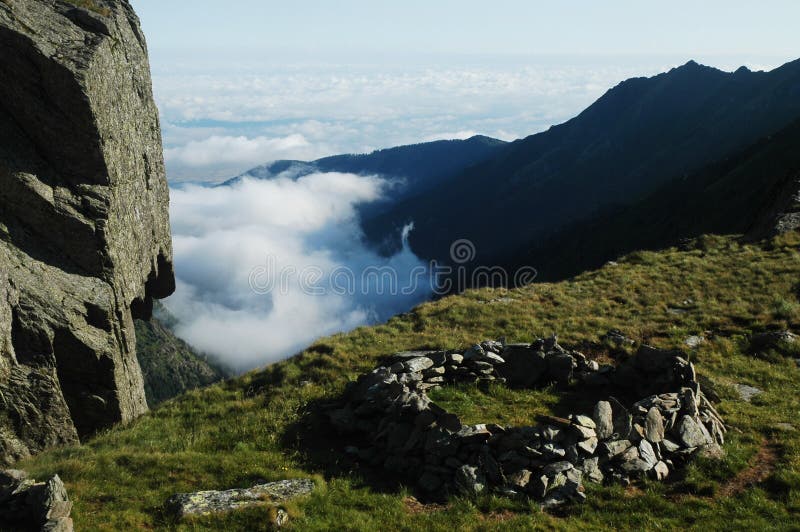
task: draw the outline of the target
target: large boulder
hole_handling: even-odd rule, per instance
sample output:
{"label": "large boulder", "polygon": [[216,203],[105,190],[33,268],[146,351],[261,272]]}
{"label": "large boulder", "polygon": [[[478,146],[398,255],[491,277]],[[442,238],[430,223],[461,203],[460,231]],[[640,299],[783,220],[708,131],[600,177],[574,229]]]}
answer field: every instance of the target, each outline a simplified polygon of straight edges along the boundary
{"label": "large boulder", "polygon": [[60,0],[18,0],[0,3],[0,413],[0,462],[10,462],[54,445],[73,442],[111,424],[132,419],[146,410],[142,376],[137,360],[133,319],[150,315],[153,299],[168,296],[174,289],[168,203],[158,113],[153,100],[146,45],[136,15],[127,0],[93,0],[94,9],[90,11]]}

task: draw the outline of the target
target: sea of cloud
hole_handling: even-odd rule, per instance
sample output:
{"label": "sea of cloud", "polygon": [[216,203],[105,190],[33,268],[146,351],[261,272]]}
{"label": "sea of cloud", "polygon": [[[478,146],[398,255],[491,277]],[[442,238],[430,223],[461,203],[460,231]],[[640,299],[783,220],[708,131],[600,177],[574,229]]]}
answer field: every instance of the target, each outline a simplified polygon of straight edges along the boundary
{"label": "sea of cloud", "polygon": [[166,307],[178,319],[177,334],[195,347],[240,372],[284,358],[310,344],[315,338],[388,318],[426,299],[431,291],[427,268],[406,248],[390,258],[381,257],[363,245],[355,206],[381,198],[388,184],[380,178],[337,173],[318,173],[295,180],[284,178],[266,181],[245,179],[232,186],[214,188],[194,185],[171,190],[171,213],[178,291],[164,302]]}

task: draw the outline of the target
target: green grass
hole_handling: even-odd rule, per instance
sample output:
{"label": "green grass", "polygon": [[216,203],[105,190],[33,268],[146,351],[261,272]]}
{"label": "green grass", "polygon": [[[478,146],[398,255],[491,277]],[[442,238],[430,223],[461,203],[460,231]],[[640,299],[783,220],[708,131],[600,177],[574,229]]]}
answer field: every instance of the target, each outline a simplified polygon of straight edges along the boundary
{"label": "green grass", "polygon": [[[777,423],[791,423],[800,430],[800,369],[787,357],[754,358],[746,354],[746,335],[767,328],[800,328],[796,306],[800,269],[799,236],[792,235],[763,246],[741,245],[731,238],[703,237],[693,249],[636,253],[611,266],[556,284],[538,284],[514,290],[477,290],[425,304],[382,325],[327,337],[291,360],[171,400],[127,426],[114,428],[79,447],[54,450],[18,464],[40,478],[56,472],[64,479],[75,505],[73,515],[78,530],[174,529],[181,530],[263,530],[266,509],[257,509],[177,524],[162,513],[163,502],[175,492],[248,486],[257,481],[314,475],[320,486],[311,496],[290,506],[293,530],[404,530],[661,529],[674,530],[793,529],[800,518],[800,431],[776,428]],[[731,427],[726,458],[720,463],[697,461],[665,483],[645,482],[634,489],[590,485],[588,501],[557,516],[541,512],[534,504],[489,496],[474,502],[456,497],[441,511],[410,512],[403,500],[412,493],[407,487],[372,483],[369,471],[359,470],[342,457],[341,446],[315,415],[315,404],[337,397],[347,381],[372,368],[384,354],[419,347],[461,348],[477,340],[505,335],[509,341],[523,341],[556,331],[565,345],[594,340],[610,328],[618,328],[630,336],[663,347],[679,347],[686,336],[710,331],[712,338],[690,355],[701,375],[710,379],[721,399],[718,409]],[[536,413],[555,410],[565,401],[549,389],[522,391],[493,386],[484,391],[468,386],[435,391],[434,398],[469,421],[499,421],[512,424],[530,423]],[[719,495],[722,486],[747,466],[766,438],[780,449],[776,468],[766,481],[727,498]],[[765,390],[750,403],[739,401],[731,385],[748,383]]]}

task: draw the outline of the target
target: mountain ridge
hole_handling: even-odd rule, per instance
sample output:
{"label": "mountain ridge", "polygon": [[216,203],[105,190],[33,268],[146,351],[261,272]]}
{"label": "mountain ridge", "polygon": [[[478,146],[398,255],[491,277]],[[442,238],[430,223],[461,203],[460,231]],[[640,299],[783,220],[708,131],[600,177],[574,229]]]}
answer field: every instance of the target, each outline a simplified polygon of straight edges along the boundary
{"label": "mountain ridge", "polygon": [[[590,217],[606,205],[637,202],[665,182],[694,171],[788,125],[800,115],[800,59],[768,72],[725,72],[692,62],[650,78],[633,78],[619,83],[576,117],[542,132],[507,144],[492,158],[476,165],[430,189],[422,196],[408,198],[366,221],[363,229],[372,242],[414,220],[416,230],[409,236],[412,249],[423,258],[447,260],[450,243],[457,238],[468,238],[476,245],[483,265],[514,251],[513,246],[520,237],[528,241],[547,236],[567,224]],[[502,215],[489,217],[463,215],[468,206]]]}

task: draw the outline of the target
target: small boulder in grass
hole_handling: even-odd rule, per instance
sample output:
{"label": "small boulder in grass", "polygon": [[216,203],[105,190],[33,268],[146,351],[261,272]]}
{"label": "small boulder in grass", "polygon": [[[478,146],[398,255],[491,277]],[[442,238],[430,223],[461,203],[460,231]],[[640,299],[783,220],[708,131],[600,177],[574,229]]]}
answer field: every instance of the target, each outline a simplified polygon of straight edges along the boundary
{"label": "small boulder in grass", "polygon": [[249,507],[266,505],[272,508],[269,512],[274,513],[273,525],[282,526],[288,518],[288,514],[279,506],[283,503],[311,493],[315,486],[312,479],[292,479],[256,485],[250,488],[233,489],[218,491],[204,491],[176,494],[169,498],[166,504],[167,510],[177,518],[184,518],[190,516],[201,516],[232,511]]}

